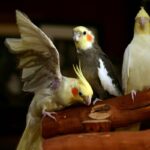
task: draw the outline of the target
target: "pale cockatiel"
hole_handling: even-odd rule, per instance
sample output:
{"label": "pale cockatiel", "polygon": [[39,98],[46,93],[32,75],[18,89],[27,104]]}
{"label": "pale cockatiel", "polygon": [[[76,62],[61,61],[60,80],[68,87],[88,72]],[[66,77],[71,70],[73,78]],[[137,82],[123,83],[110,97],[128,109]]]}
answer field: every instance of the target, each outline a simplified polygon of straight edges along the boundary
{"label": "pale cockatiel", "polygon": [[16,15],[17,23],[20,33],[21,37],[20,39],[7,38],[5,42],[7,46],[11,49],[11,52],[19,56],[20,59],[19,66],[22,70],[22,78],[24,82],[23,91],[34,92],[35,95],[30,105],[27,116],[27,120],[26,127],[16,150],[41,150],[42,148],[41,124],[41,120],[42,114],[47,115],[55,119],[53,115],[54,111],[57,111],[71,105],[75,103],[83,103],[89,105],[91,102],[91,98],[93,94],[92,88],[83,75],[80,67],[74,67],[75,72],[79,79],[65,77],[61,75],[60,69],[59,54],[56,48],[52,42],[50,38],[47,37],[45,33],[41,31],[38,27],[34,25],[26,15],[21,13],[20,11],[16,11]]}
{"label": "pale cockatiel", "polygon": [[136,93],[136,91],[142,91],[142,90],[150,88],[150,65],[149,67],[150,61],[150,34],[149,36],[150,31],[149,27],[150,25],[149,20],[150,22],[150,18],[146,11],[145,11],[143,7],[141,7],[141,10],[140,10],[135,18],[134,35],[132,40],[128,46],[127,47],[124,54],[122,72],[122,84],[124,92],[124,94],[132,93],[131,94],[133,100]]}
{"label": "pale cockatiel", "polygon": [[105,54],[97,43],[94,35],[88,28],[82,26],[78,26],[73,29],[73,39],[75,43],[76,48],[79,61],[80,61],[83,73],[86,78],[91,85],[93,89],[96,96],[99,96],[99,98],[104,99],[108,98],[110,95],[119,96],[121,95],[121,87],[118,80],[116,73],[112,64],[107,55]]}

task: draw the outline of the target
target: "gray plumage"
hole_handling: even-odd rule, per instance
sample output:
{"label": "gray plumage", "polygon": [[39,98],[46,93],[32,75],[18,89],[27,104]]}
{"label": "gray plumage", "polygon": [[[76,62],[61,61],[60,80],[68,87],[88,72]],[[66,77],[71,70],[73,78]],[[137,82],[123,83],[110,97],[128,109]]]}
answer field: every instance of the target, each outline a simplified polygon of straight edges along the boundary
{"label": "gray plumage", "polygon": [[[98,45],[94,39],[94,36],[92,32],[88,29],[84,27],[80,26],[75,28],[74,29],[74,39],[77,51],[77,55],[81,65],[82,69],[84,75],[91,85],[95,93],[95,95],[102,99],[106,99],[110,97],[110,95],[118,96],[122,95],[122,91],[117,74],[116,73],[113,65],[108,57],[102,50],[99,45]],[[87,41],[87,48],[86,45],[86,37],[89,33],[90,34],[92,38],[93,35],[93,41]],[[85,33],[86,31],[86,35]]]}

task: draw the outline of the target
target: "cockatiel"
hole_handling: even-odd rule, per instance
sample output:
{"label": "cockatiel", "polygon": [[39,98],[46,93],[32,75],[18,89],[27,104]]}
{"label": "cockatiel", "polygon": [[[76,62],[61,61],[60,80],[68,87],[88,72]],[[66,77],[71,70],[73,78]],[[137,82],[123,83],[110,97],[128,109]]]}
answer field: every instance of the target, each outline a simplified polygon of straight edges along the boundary
{"label": "cockatiel", "polygon": [[122,84],[124,92],[124,94],[129,94],[130,92],[133,100],[136,93],[136,91],[142,91],[142,90],[150,88],[150,66],[149,68],[150,60],[150,34],[149,36],[150,30],[150,18],[146,11],[145,11],[143,7],[142,6],[140,10],[138,13],[135,18],[134,35],[132,40],[128,46],[127,47],[124,54],[122,72]]}
{"label": "cockatiel", "polygon": [[105,54],[97,43],[94,35],[88,28],[82,26],[78,26],[73,29],[73,39],[75,43],[78,58],[81,64],[82,70],[84,75],[92,87],[94,92],[95,92],[96,98],[98,95],[100,99],[105,99],[109,97],[111,95],[116,96],[120,96],[122,93],[121,87],[115,71],[113,66],[107,55]]}
{"label": "cockatiel", "polygon": [[35,94],[29,108],[27,115],[27,120],[26,127],[16,150],[42,150],[41,124],[41,120],[42,114],[47,115],[55,119],[53,115],[54,112],[76,103],[83,103],[88,105],[91,103],[91,99],[93,94],[93,91],[90,85],[82,74],[80,66],[75,68],[74,68],[76,75],[77,73],[78,78],[71,78],[63,76],[60,71],[59,53],[50,38],[47,37],[45,33],[40,30],[37,26],[33,24],[27,16],[19,11],[16,11],[17,24],[20,32],[21,38],[17,39],[11,38],[7,38],[5,42],[7,46],[11,49],[11,52],[19,56],[20,59],[19,66],[22,70],[22,78],[24,82],[23,91],[33,92]]}

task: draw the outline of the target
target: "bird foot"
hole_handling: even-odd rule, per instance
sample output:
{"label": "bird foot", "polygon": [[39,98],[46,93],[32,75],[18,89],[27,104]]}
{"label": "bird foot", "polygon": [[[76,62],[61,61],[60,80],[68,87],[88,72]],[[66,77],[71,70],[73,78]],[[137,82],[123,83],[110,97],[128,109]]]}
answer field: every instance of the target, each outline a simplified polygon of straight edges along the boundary
{"label": "bird foot", "polygon": [[56,117],[54,115],[58,114],[55,112],[51,112],[43,111],[42,113],[43,117],[48,116],[56,121]]}
{"label": "bird foot", "polygon": [[99,101],[104,101],[101,99],[97,98],[91,103],[94,105]]}
{"label": "bird foot", "polygon": [[132,90],[131,93],[131,97],[133,101],[134,104],[134,100],[136,95],[136,91],[134,90]]}

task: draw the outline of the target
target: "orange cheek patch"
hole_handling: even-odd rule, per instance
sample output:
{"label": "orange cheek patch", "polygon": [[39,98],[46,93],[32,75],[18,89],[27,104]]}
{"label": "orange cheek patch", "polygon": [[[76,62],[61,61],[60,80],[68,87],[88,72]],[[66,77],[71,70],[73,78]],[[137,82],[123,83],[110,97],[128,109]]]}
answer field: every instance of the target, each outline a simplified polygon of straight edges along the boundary
{"label": "orange cheek patch", "polygon": [[72,88],[72,93],[75,97],[78,93],[78,89],[76,88]]}
{"label": "orange cheek patch", "polygon": [[86,39],[87,37],[87,41],[92,41],[93,39],[92,35],[88,34],[87,33]]}

